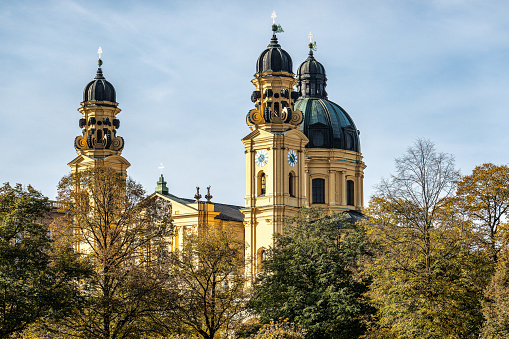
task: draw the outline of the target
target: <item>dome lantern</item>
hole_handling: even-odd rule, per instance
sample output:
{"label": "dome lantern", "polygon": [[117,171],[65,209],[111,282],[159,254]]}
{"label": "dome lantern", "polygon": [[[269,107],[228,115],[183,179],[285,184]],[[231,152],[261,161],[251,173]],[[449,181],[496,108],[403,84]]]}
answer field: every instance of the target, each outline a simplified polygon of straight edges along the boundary
{"label": "dome lantern", "polygon": [[327,99],[327,93],[325,90],[327,79],[325,69],[322,64],[315,59],[313,54],[313,50],[316,50],[316,42],[311,42],[312,37],[312,33],[310,33],[310,42],[308,46],[310,48],[308,58],[297,68],[297,89],[301,96],[302,97],[310,97]]}

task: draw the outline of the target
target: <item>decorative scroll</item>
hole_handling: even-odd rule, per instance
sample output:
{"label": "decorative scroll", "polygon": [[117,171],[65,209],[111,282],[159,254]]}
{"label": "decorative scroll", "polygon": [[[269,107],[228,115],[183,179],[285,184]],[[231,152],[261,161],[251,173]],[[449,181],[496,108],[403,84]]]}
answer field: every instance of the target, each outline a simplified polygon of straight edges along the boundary
{"label": "decorative scroll", "polygon": [[261,114],[259,110],[253,109],[252,109],[249,114],[250,118],[250,121],[255,124],[260,124],[264,122],[263,116]]}
{"label": "decorative scroll", "polygon": [[285,107],[284,109],[283,107],[281,119],[286,123],[287,123],[291,122],[292,116],[293,116],[292,111],[290,107]]}
{"label": "decorative scroll", "polygon": [[296,110],[294,111],[293,111],[291,115],[291,119],[289,122],[294,125],[297,125],[301,123],[303,119],[302,111]]}
{"label": "decorative scroll", "polygon": [[117,151],[121,151],[124,147],[124,139],[121,137],[119,136],[112,139],[111,148],[112,149]]}
{"label": "decorative scroll", "polygon": [[270,116],[271,114],[269,107],[265,107],[264,112],[264,113],[263,117],[266,123],[271,122]]}
{"label": "decorative scroll", "polygon": [[77,136],[75,139],[75,143],[74,141],[75,147],[77,149],[87,149],[87,143],[85,138],[81,136]]}

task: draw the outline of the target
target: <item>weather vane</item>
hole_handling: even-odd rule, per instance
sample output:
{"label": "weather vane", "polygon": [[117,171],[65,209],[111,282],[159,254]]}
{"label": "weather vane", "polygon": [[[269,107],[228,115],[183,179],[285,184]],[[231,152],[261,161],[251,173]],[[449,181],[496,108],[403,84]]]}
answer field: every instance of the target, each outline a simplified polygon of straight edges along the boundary
{"label": "weather vane", "polygon": [[271,17],[273,21],[273,23],[272,28],[275,33],[283,33],[284,31],[281,26],[282,25],[277,25],[275,24],[275,20],[277,16],[275,9],[272,13]]}
{"label": "weather vane", "polygon": [[310,34],[309,32],[308,37],[310,42],[309,44],[309,48],[315,51],[317,50],[316,44],[316,40],[314,43],[313,41],[313,37],[314,37],[312,32],[310,30]]}
{"label": "weather vane", "polygon": [[159,168],[161,172],[161,176],[163,173],[163,169],[165,168],[162,163],[161,163],[159,167]]}
{"label": "weather vane", "polygon": [[98,63],[99,67],[101,67],[103,63],[101,59],[101,56],[102,52],[103,52],[101,47],[99,47],[97,53],[99,54],[99,58]]}

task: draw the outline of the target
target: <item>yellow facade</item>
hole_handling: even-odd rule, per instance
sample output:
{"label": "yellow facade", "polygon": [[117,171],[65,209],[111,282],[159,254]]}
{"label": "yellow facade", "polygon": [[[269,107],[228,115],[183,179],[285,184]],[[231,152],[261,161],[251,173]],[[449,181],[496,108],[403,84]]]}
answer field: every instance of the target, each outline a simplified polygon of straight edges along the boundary
{"label": "yellow facade", "polygon": [[[261,262],[267,249],[273,245],[273,234],[282,233],[285,220],[293,216],[303,207],[317,206],[332,212],[362,211],[363,205],[363,184],[365,164],[361,153],[345,147],[329,148],[317,148],[315,140],[311,141],[311,132],[302,128],[307,113],[296,110],[296,103],[301,95],[310,99],[320,98],[327,101],[325,89],[325,69],[311,56],[306,60],[320,65],[322,73],[313,75],[317,80],[316,84],[298,84],[299,93],[294,90],[297,83],[289,54],[282,50],[277,42],[275,26],[273,26],[274,33],[270,44],[258,59],[257,72],[252,82],[255,87],[252,98],[256,108],[249,111],[246,120],[251,132],[243,139],[246,168],[246,190],[244,207],[211,202],[210,191],[206,201],[198,201],[201,197],[197,192],[197,199],[180,198],[168,192],[162,173],[153,197],[170,202],[175,230],[172,240],[172,251],[180,248],[188,232],[198,232],[205,227],[229,228],[246,244],[245,257],[248,263],[247,276],[253,278],[261,269]],[[83,115],[80,124],[83,133],[74,140],[78,157],[69,163],[73,173],[96,166],[107,166],[125,175],[130,163],[120,155],[125,142],[115,134],[119,126],[117,115],[120,111],[116,102],[114,88],[104,79],[100,67],[96,78],[87,85],[79,112]],[[359,133],[350,119],[349,130],[335,130],[340,137],[334,139],[334,145],[346,145],[348,133]],[[323,129],[328,127],[317,122],[313,128]],[[329,126],[338,126],[329,122]]]}
{"label": "yellow facade", "polygon": [[[257,265],[268,246],[272,244],[272,234],[281,232],[285,219],[295,214],[300,207],[306,206],[304,173],[305,169],[303,158],[305,147],[308,141],[305,135],[297,129],[290,129],[283,133],[273,133],[260,128],[256,129],[243,139],[246,157],[246,187],[245,208],[241,210],[245,217],[244,222],[245,226],[246,258],[254,259],[254,266],[250,268],[253,274],[258,270]],[[264,149],[267,153],[266,163],[262,166],[256,160],[257,153]],[[290,166],[288,159],[288,153],[293,150],[297,154],[295,166]],[[265,178],[265,191],[262,190],[263,178]]]}
{"label": "yellow facade", "polygon": [[[307,206],[319,206],[331,211],[340,212],[351,210],[361,211],[363,207],[363,180],[364,176],[363,172],[366,166],[363,161],[362,153],[339,149],[326,149],[310,148],[305,150],[305,193]],[[312,179],[321,178],[325,180],[325,200],[323,204],[313,204],[312,195]],[[352,181],[354,186],[352,201],[348,202],[347,181]]]}
{"label": "yellow facade", "polygon": [[171,204],[174,232],[171,241],[171,251],[182,248],[186,234],[197,232],[211,227],[224,230],[232,231],[240,242],[244,242],[244,228],[238,206],[217,203],[209,201],[198,201],[190,199],[180,198],[166,192],[155,192],[152,197],[166,200]]}
{"label": "yellow facade", "polygon": [[[245,147],[246,165],[246,185],[245,208],[241,211],[245,215],[244,224],[245,228],[246,258],[248,262],[247,275],[252,279],[261,269],[261,262],[267,249],[273,245],[273,234],[282,233],[285,219],[294,216],[301,207],[318,206],[331,212],[361,211],[363,206],[363,182],[365,165],[360,152],[339,148],[324,148],[308,147],[309,139],[298,127],[303,123],[304,113],[295,108],[297,99],[304,94],[293,91],[297,81],[291,69],[293,63],[288,53],[281,49],[276,36],[276,26],[272,25],[274,33],[268,48],[258,57],[256,77],[251,81],[255,87],[252,97],[256,107],[249,112],[246,120],[251,132],[242,141]],[[327,98],[324,89],[326,80],[324,68],[319,63],[323,77],[314,70],[308,70],[311,75],[308,79],[314,77],[324,84],[318,92],[318,86],[307,88],[316,92],[316,98]],[[347,132],[338,130],[336,134],[341,134],[346,144]],[[315,62],[311,51],[309,60]],[[348,126],[350,132],[353,127]]]}
{"label": "yellow facade", "polygon": [[[250,276],[254,276],[261,268],[261,260],[265,252],[273,243],[273,234],[282,232],[285,219],[294,216],[300,207],[320,207],[330,211],[340,213],[350,210],[361,211],[363,207],[363,182],[365,165],[361,153],[338,149],[306,149],[307,137],[297,129],[292,129],[284,133],[274,134],[263,129],[257,128],[242,140],[245,146],[246,164],[246,185],[245,208],[241,210],[245,217],[244,223],[245,227],[246,257],[252,263],[248,270]],[[325,203],[313,203],[312,196],[312,180],[318,178],[325,179]],[[258,150],[266,150],[268,155],[267,163],[263,166],[257,166],[255,159]],[[297,152],[297,163],[292,168],[288,161],[288,153],[291,149]],[[347,181],[353,181],[353,202],[347,202]],[[261,191],[261,184],[263,174],[266,182],[265,192]],[[290,182],[290,175],[293,175],[293,183]]]}

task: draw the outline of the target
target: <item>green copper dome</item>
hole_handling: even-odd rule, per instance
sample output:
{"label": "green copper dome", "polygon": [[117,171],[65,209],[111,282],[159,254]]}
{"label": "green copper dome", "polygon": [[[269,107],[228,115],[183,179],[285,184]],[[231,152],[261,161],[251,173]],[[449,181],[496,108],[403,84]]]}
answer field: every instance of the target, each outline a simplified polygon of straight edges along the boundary
{"label": "green copper dome", "polygon": [[308,148],[334,148],[360,152],[360,143],[359,132],[351,118],[345,110],[335,103],[326,99],[318,98],[301,98],[295,104],[295,110],[299,110],[303,112],[304,119],[299,128],[309,139]]}

